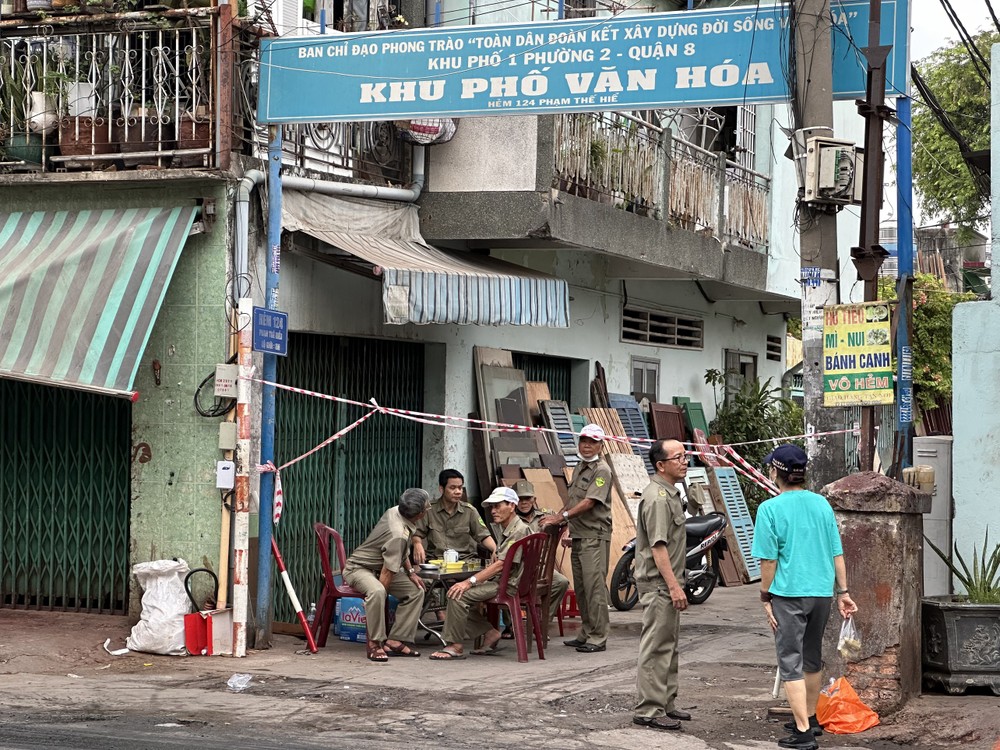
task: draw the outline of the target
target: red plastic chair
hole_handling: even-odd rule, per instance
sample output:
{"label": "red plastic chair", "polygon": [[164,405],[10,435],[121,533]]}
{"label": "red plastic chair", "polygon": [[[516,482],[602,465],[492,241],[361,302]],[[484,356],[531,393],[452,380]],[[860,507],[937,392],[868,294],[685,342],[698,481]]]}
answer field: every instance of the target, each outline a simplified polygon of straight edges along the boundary
{"label": "red plastic chair", "polygon": [[[324,582],[312,628],[313,639],[318,647],[325,647],[330,628],[332,623],[336,601],[341,598],[350,597],[364,599],[365,595],[345,583],[336,584],[331,566],[330,551],[331,539],[335,545],[339,570],[341,574],[347,562],[346,551],[340,534],[334,529],[318,521],[314,526]],[[388,618],[388,603],[386,607]]]}
{"label": "red plastic chair", "polygon": [[[491,620],[495,626],[499,620],[499,608],[504,605],[509,611],[519,662],[528,662],[528,648],[526,628],[521,625],[521,611],[525,611],[535,638],[539,659],[544,659],[544,649],[541,625],[542,619],[537,592],[537,571],[545,545],[549,537],[547,533],[535,533],[527,536],[512,544],[507,553],[500,578],[498,593],[494,598],[486,602]],[[521,573],[517,588],[513,594],[507,594],[509,580],[519,551],[521,560]]]}
{"label": "red plastic chair", "polygon": [[[552,581],[555,568],[555,562],[560,543],[561,530],[557,529],[552,531],[544,532],[546,538],[539,561],[536,574],[536,595],[542,618],[542,631],[545,644],[547,645],[549,640],[548,632],[551,619],[549,615],[552,592]],[[557,611],[557,619],[560,638],[564,635],[562,601]]]}

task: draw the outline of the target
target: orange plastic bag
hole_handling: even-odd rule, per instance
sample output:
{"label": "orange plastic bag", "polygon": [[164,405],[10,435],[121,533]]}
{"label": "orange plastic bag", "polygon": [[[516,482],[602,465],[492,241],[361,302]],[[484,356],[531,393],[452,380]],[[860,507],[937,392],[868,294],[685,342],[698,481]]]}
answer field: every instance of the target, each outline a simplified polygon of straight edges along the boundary
{"label": "orange plastic bag", "polygon": [[860,699],[856,692],[844,676],[832,681],[822,690],[817,703],[816,716],[824,730],[836,734],[852,734],[864,731],[879,724],[879,716]]}

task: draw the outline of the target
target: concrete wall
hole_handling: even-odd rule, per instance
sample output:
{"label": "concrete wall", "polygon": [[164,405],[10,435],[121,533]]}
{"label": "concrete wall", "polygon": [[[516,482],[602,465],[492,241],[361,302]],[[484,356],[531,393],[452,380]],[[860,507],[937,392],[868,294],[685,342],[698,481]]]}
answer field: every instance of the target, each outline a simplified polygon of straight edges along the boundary
{"label": "concrete wall", "polygon": [[[764,359],[766,335],[784,336],[783,317],[762,315],[756,303],[707,303],[690,281],[629,281],[627,287],[629,303],[697,315],[705,320],[705,349],[696,351],[620,343],[622,282],[605,278],[602,259],[591,254],[537,250],[497,252],[496,256],[560,276],[571,284],[571,327],[567,329],[461,326],[390,326],[382,323],[381,284],[293,253],[283,255],[281,289],[282,306],[289,310],[291,330],[420,341],[428,345],[425,410],[460,416],[477,409],[471,351],[477,345],[570,358],[582,362],[573,383],[573,407],[589,405],[588,381],[593,375],[593,361],[600,361],[606,370],[609,392],[630,392],[630,355],[661,360],[660,400],[668,403],[673,395],[684,395],[703,403],[710,420],[715,413],[712,390],[704,384],[704,370],[723,367],[723,350],[727,348],[758,352],[758,372],[778,385],[785,364]],[[456,466],[470,475],[474,474],[469,433],[455,429],[425,429],[425,482],[429,487],[441,466]]]}
{"label": "concrete wall", "polygon": [[[951,537],[969,564],[974,544],[981,552],[986,529],[990,526],[994,545],[1000,530],[1000,512],[996,500],[1000,493],[1000,445],[996,438],[1000,424],[1000,391],[995,373],[1000,372],[1000,347],[997,342],[997,333],[1000,329],[1000,304],[995,297],[990,301],[961,303],[953,311],[953,404],[954,451],[952,476],[955,511]],[[991,155],[992,193],[992,257],[1000,258],[1000,150],[994,149]],[[1000,86],[994,85],[991,92],[992,112],[991,133],[1000,134]],[[994,45],[992,63],[993,80],[1000,80],[1000,45]],[[1000,270],[994,265],[992,271],[992,289],[1000,289]]]}
{"label": "concrete wall", "polygon": [[452,141],[434,147],[429,170],[427,190],[431,192],[478,192],[531,191],[536,189],[537,146],[539,117],[531,116],[464,118],[460,120],[456,133]]}
{"label": "concrete wall", "polygon": [[[192,406],[196,388],[226,357],[227,318],[226,289],[228,242],[226,189],[224,183],[209,183],[198,188],[170,189],[169,200],[179,201],[202,197],[215,197],[219,220],[211,232],[188,238],[141,362],[135,386],[142,396],[133,409],[133,445],[148,444],[152,459],[145,463],[133,462],[132,480],[131,555],[132,562],[181,556],[192,567],[208,567],[217,571],[221,514],[220,492],[215,486],[215,462],[223,457],[218,448],[218,426],[222,418],[203,418]],[[160,361],[160,385],[155,384],[152,360]],[[201,401],[203,405],[212,406],[211,382]],[[137,612],[139,591],[133,590],[132,612]]]}

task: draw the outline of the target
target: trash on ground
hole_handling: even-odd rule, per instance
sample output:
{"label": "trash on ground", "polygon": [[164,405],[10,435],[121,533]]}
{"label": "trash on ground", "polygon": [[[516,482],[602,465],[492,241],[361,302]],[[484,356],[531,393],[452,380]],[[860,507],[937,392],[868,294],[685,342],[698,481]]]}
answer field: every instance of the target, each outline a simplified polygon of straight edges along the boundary
{"label": "trash on ground", "polygon": [[229,689],[234,692],[240,692],[246,689],[253,678],[251,674],[241,673],[236,673],[231,676],[227,683]]}

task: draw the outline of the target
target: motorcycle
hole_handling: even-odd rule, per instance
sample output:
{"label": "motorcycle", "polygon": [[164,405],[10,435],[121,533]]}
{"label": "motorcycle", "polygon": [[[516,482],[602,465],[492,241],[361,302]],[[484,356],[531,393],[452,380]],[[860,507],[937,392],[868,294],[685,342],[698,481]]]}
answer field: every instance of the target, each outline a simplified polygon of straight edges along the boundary
{"label": "motorcycle", "polygon": [[[729,518],[718,512],[686,518],[686,581],[684,588],[689,603],[693,605],[703,603],[709,598],[720,577],[719,563],[728,548],[724,534]],[[628,611],[636,605],[639,595],[635,579],[635,538],[623,547],[623,553],[614,570],[610,588],[610,596],[613,606],[620,611]]]}

